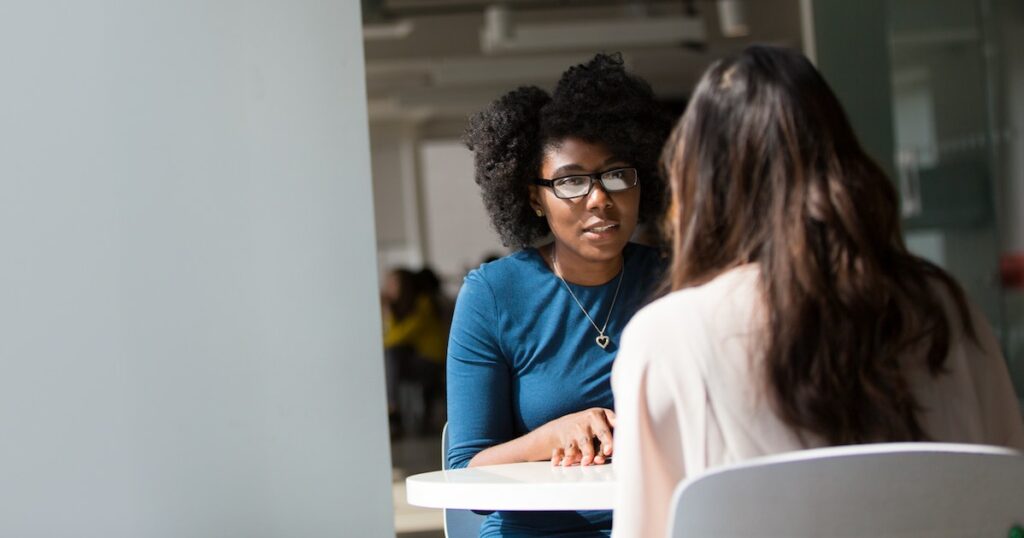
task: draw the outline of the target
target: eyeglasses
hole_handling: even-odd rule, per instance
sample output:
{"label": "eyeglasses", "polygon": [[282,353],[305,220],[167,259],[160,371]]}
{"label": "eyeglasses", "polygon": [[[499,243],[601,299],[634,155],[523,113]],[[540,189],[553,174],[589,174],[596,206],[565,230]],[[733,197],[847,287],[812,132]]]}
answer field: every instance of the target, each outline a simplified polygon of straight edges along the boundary
{"label": "eyeglasses", "polygon": [[628,190],[636,186],[638,182],[638,176],[636,168],[620,168],[592,174],[579,174],[551,179],[538,178],[534,180],[534,184],[552,188],[555,196],[561,199],[570,199],[589,195],[592,190],[595,181],[600,181],[602,188],[609,193],[619,192]]}

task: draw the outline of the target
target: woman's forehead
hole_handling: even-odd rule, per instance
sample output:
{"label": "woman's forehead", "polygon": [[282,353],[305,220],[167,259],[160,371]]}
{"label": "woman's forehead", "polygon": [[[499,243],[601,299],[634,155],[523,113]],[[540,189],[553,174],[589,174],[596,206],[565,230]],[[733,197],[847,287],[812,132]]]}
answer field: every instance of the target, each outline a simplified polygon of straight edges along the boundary
{"label": "woman's forehead", "polygon": [[568,137],[546,147],[543,154],[541,165],[543,171],[590,172],[615,164],[624,162],[620,157],[616,156],[606,144],[599,142],[590,142],[576,137]]}

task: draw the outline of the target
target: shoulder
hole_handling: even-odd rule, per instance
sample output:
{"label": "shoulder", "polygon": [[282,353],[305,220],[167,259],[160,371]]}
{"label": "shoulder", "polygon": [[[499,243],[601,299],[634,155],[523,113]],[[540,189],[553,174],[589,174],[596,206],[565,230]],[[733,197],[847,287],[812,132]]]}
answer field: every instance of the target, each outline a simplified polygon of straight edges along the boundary
{"label": "shoulder", "polygon": [[653,349],[663,349],[678,339],[678,332],[683,328],[690,327],[685,322],[695,317],[692,306],[694,295],[690,290],[676,291],[645,306],[637,312],[625,327],[622,338],[624,351],[633,351]]}
{"label": "shoulder", "polygon": [[759,270],[754,264],[732,269],[703,284],[672,292],[652,302],[639,311],[629,326],[643,327],[673,324],[683,318],[713,319],[719,311],[732,305],[749,308],[749,304],[757,292]]}
{"label": "shoulder", "polygon": [[491,262],[485,263],[467,274],[459,290],[456,305],[457,310],[460,303],[471,303],[483,306],[482,302],[490,308],[495,308],[511,295],[515,295],[522,286],[540,275],[538,265],[543,263],[534,249],[523,249]]}
{"label": "shoulder", "polygon": [[[937,299],[946,317],[951,346],[965,348],[966,355],[977,358],[970,364],[976,367],[992,360],[1003,363],[1003,358],[1001,348],[989,322],[990,317],[981,309],[980,305],[973,301],[948,274],[945,278],[934,276],[929,277],[928,284],[932,293]],[[989,361],[980,359],[988,357]]]}
{"label": "shoulder", "polygon": [[427,313],[431,312],[434,308],[434,302],[430,296],[425,293],[421,293],[416,297],[415,304],[415,312],[419,314],[423,313]]}
{"label": "shoulder", "polygon": [[[623,336],[623,349],[628,357],[643,355],[649,360],[666,356],[670,358],[686,349],[692,349],[699,343],[714,339],[717,333],[732,331],[728,325],[743,323],[747,320],[757,289],[758,271],[755,266],[745,266],[725,272],[707,283],[673,292],[652,302],[640,310],[626,326]],[[655,350],[659,353],[646,353]]]}
{"label": "shoulder", "polygon": [[526,248],[512,253],[496,260],[483,264],[469,272],[464,281],[464,286],[476,286],[485,285],[490,287],[494,290],[498,290],[513,282],[521,283],[523,279],[527,279],[540,275],[542,262],[536,250],[531,248]]}

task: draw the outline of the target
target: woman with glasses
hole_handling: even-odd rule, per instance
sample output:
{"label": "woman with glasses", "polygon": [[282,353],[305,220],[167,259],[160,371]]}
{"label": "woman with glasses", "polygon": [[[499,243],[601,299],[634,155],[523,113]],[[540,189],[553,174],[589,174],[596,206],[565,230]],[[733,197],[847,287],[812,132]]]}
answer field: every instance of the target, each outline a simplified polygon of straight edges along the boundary
{"label": "woman with glasses", "polygon": [[[505,463],[548,460],[557,465],[605,464],[614,452],[614,415],[609,377],[624,325],[649,296],[664,266],[656,249],[629,242],[640,223],[659,213],[663,189],[655,166],[670,125],[648,84],[625,71],[619,56],[597,55],[592,61],[566,70],[551,95],[536,87],[523,87],[509,93],[472,118],[465,140],[475,155],[476,179],[494,228],[514,253],[470,272],[459,293],[450,335],[448,358],[448,462],[452,468]],[[611,512],[494,512],[483,525],[481,536],[604,536],[611,530]]]}
{"label": "woman with glasses", "polygon": [[673,292],[645,307],[628,325],[613,378],[619,420],[616,435],[617,493],[615,535],[626,537],[664,537],[673,490],[681,480],[715,466],[770,454],[823,446],[923,440],[991,444],[1024,449],[1024,425],[1000,349],[982,315],[968,304],[962,290],[944,270],[908,252],[902,238],[897,193],[884,173],[862,149],[836,97],[809,61],[796,51],[753,46],[708,68],[665,150],[664,164],[671,188],[668,224],[673,250],[669,279]]}

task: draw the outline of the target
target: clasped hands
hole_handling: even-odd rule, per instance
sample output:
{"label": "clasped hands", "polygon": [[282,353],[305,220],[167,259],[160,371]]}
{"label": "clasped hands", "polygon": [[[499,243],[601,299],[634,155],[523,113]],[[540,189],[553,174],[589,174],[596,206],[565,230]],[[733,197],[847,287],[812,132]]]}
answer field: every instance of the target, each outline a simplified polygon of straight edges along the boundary
{"label": "clasped hands", "polygon": [[613,454],[613,431],[615,424],[615,413],[611,410],[603,408],[592,408],[555,419],[542,426],[537,433],[544,435],[552,449],[551,454],[551,464],[558,466],[569,466],[578,464],[583,466],[605,464]]}

